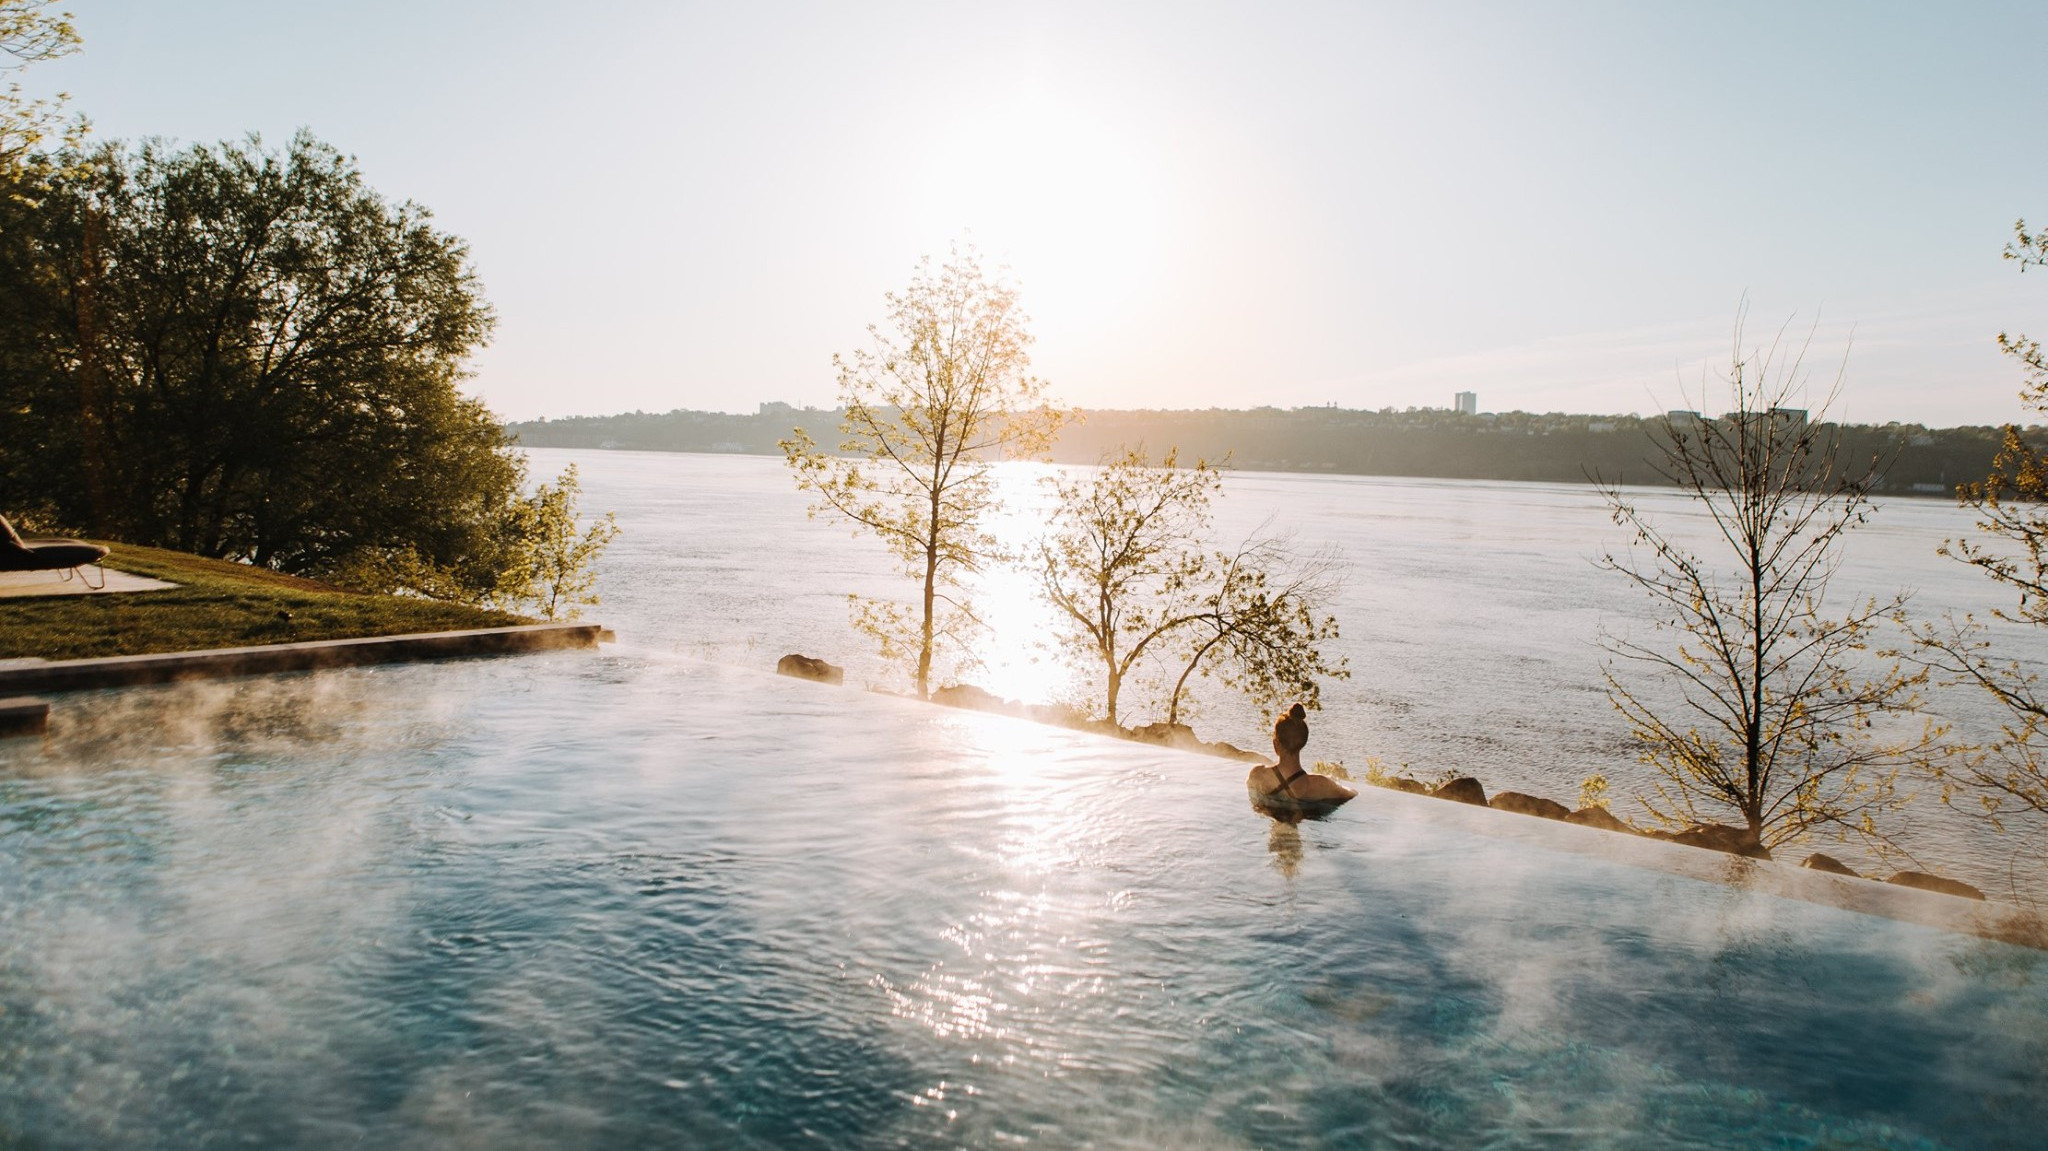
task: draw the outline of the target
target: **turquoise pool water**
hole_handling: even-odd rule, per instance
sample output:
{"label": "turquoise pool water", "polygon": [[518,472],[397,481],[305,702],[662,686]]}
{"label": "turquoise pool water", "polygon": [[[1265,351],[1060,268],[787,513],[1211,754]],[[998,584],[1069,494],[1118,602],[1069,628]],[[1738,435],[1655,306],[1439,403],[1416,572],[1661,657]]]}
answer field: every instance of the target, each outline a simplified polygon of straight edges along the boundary
{"label": "turquoise pool water", "polygon": [[1326,822],[1279,826],[1249,810],[1236,765],[674,658],[611,651],[96,694],[62,700],[49,740],[0,742],[0,1147],[1109,1146],[2001,1147],[2035,1145],[2048,1120],[2048,970],[2042,953],[1473,833],[1371,792]]}

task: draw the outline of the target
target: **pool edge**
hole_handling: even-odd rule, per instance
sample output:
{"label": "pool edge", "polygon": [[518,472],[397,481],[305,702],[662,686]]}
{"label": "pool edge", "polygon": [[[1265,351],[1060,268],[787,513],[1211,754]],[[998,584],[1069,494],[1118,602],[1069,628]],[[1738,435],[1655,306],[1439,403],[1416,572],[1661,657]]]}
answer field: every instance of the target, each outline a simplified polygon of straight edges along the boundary
{"label": "pool edge", "polygon": [[44,662],[0,668],[0,695],[85,690],[378,664],[597,647],[605,630],[598,624],[547,623],[530,625],[301,642],[283,644]]}

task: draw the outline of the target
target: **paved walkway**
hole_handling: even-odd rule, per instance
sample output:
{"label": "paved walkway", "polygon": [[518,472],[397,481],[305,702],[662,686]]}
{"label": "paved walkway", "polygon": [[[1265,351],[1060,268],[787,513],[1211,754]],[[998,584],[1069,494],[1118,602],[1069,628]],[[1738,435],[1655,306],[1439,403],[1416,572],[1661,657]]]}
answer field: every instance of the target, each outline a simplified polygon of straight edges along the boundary
{"label": "paved walkway", "polygon": [[[110,569],[105,570],[106,582],[104,589],[92,589],[72,571],[0,572],[0,598],[129,593],[173,588],[180,585]],[[97,568],[88,573],[96,583],[100,575]]]}

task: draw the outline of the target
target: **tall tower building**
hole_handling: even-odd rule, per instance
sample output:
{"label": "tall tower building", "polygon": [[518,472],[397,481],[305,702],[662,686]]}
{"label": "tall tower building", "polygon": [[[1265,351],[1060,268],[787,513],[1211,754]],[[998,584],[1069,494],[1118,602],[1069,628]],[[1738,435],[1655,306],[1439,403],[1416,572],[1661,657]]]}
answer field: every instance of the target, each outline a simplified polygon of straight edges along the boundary
{"label": "tall tower building", "polygon": [[1476,392],[1470,391],[1460,391],[1455,394],[1454,404],[1456,412],[1466,415],[1477,415],[1477,401]]}

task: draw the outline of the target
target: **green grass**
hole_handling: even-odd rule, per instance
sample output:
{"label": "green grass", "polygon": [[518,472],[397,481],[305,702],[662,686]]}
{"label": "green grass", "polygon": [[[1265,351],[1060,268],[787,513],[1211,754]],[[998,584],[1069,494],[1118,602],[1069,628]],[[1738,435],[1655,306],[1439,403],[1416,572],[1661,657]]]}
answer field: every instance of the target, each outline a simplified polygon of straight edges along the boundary
{"label": "green grass", "polygon": [[535,621],[508,613],[413,598],[354,593],[283,573],[165,550],[102,541],[112,548],[106,567],[179,584],[172,589],[127,594],[0,599],[0,658],[34,657],[67,659],[193,650],[525,624]]}

